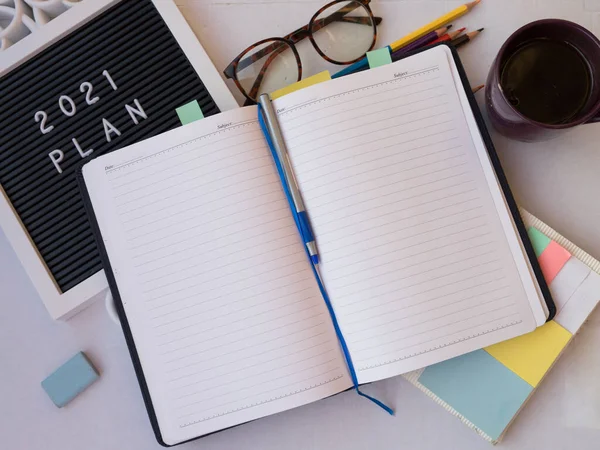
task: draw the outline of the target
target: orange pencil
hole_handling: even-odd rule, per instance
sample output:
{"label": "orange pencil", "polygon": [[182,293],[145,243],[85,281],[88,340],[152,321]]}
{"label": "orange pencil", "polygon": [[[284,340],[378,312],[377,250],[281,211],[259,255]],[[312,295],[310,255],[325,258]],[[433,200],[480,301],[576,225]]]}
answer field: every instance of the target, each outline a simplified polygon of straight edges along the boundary
{"label": "orange pencil", "polygon": [[453,25],[449,25],[439,29],[427,34],[427,35],[420,38],[409,44],[397,51],[392,53],[392,59],[396,58],[409,52],[422,48],[427,47],[430,43],[446,33]]}
{"label": "orange pencil", "polygon": [[463,28],[456,30],[457,31],[447,33],[441,36],[437,39],[430,43],[429,45],[437,44],[437,43],[450,41],[454,39],[460,35],[460,34],[466,30],[465,26]]}

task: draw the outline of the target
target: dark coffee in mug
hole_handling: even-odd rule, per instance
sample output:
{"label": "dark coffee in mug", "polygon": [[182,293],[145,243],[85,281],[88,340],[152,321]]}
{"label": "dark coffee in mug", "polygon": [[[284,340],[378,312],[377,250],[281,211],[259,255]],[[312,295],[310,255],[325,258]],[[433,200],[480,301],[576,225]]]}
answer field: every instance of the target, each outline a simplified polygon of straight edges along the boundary
{"label": "dark coffee in mug", "polygon": [[587,123],[600,122],[600,40],[590,31],[575,23],[559,19],[543,19],[525,25],[513,33],[502,46],[490,69],[486,85],[486,105],[489,119],[497,131],[505,136],[527,142],[553,139],[569,129]]}
{"label": "dark coffee in mug", "polygon": [[567,42],[545,38],[537,38],[522,43],[505,62],[500,72],[500,84],[507,99],[514,108],[526,117],[537,122],[552,125],[569,123],[581,113],[588,103],[592,90],[592,74],[589,64],[579,50]]}

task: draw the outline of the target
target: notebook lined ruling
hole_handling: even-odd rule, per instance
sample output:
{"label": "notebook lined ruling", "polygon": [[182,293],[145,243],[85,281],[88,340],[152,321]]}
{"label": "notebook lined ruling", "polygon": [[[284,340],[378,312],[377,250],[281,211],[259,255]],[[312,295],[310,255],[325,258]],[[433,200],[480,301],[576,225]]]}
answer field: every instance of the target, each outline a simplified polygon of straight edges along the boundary
{"label": "notebook lined ruling", "polygon": [[521,210],[546,280],[549,284],[558,311],[554,319],[531,333],[419,370],[404,374],[405,378],[491,443],[499,442],[508,428],[540,383],[600,301],[600,262],[595,259],[528,212]]}
{"label": "notebook lined ruling", "polygon": [[311,265],[297,230],[268,145],[257,120],[257,107],[249,107],[213,116],[97,159],[84,166],[82,176],[103,249],[107,271],[157,438],[167,446],[311,402],[366,383],[405,373],[527,333],[544,324],[553,307],[535,261],[526,256],[532,249],[490,143],[484,142],[463,84],[460,65],[447,47],[440,46],[387,66],[306,88],[273,101],[315,235],[321,260],[318,271]]}

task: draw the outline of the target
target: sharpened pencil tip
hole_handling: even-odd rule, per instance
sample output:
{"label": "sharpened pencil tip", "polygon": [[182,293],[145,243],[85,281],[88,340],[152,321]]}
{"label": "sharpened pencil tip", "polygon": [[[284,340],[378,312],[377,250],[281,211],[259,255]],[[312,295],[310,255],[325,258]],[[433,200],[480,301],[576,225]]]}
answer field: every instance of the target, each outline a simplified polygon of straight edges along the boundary
{"label": "sharpened pencil tip", "polygon": [[464,27],[462,28],[457,30],[453,32],[448,33],[448,37],[449,36],[451,40],[453,40],[459,36],[464,32],[466,28]]}
{"label": "sharpened pencil tip", "polygon": [[446,26],[447,31],[448,30],[452,28],[453,26],[453,24],[450,24]]}
{"label": "sharpened pencil tip", "polygon": [[477,30],[478,32],[482,32],[484,29],[485,28],[481,28]]}

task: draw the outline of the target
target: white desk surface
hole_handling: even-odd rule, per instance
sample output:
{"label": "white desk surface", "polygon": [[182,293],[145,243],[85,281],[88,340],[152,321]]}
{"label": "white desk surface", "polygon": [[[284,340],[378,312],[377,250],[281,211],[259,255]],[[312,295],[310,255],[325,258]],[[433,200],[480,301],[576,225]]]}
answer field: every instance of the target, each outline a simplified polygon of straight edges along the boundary
{"label": "white desk surface", "polygon": [[[121,331],[109,318],[100,301],[67,322],[52,322],[2,232],[0,234],[0,447],[7,450],[118,449],[160,449],[154,440]],[[402,379],[398,378],[370,385],[364,389],[396,408],[397,417],[390,417],[353,393],[344,393],[333,398],[232,429],[180,447],[184,449],[402,449],[490,449],[490,445]],[[584,126],[559,140],[543,144],[521,144],[493,136],[518,202],[593,255],[600,259],[600,125]],[[516,420],[499,448],[509,449],[598,449],[600,440],[600,311],[598,309]],[[175,0],[220,70],[245,47],[260,38],[283,35],[306,23],[325,0],[287,0]],[[600,0],[486,0],[460,22],[473,28],[487,27],[480,37],[460,52],[473,86],[485,82],[487,71],[501,44],[512,31],[530,20],[547,17],[560,17],[578,22],[600,34]],[[41,380],[78,350],[85,350],[102,373],[99,381],[64,409],[56,409],[40,387]],[[437,0],[372,1],[373,12],[383,17],[378,44],[382,46],[464,1]],[[324,68],[314,54],[307,57],[315,65],[307,70],[309,76]],[[589,414],[583,415],[579,406],[584,405]]]}

